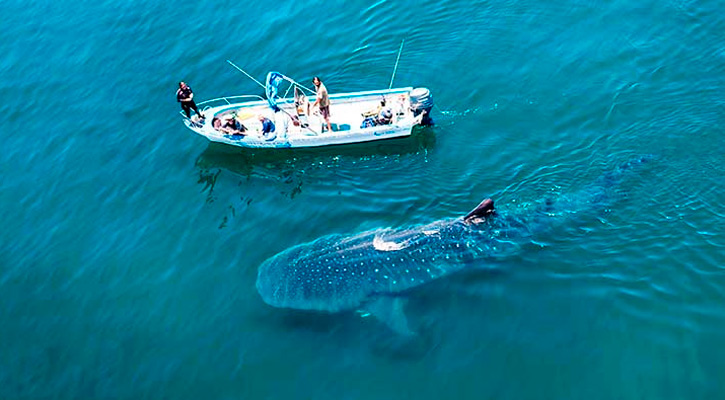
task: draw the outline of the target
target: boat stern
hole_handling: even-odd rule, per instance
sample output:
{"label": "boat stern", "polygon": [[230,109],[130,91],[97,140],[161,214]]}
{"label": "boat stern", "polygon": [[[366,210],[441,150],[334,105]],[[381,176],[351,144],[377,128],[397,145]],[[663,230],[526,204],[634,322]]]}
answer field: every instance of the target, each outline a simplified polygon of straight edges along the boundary
{"label": "boat stern", "polygon": [[433,98],[428,88],[415,88],[410,91],[410,106],[417,121],[420,116],[420,120],[417,124],[425,126],[433,125],[433,121],[430,116],[433,105]]}

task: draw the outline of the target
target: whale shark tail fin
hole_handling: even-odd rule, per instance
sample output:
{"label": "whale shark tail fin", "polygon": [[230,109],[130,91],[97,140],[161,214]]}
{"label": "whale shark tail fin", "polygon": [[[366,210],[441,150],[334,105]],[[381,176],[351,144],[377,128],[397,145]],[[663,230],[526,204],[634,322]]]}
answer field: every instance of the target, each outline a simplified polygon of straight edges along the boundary
{"label": "whale shark tail fin", "polygon": [[466,223],[472,223],[474,224],[479,222],[495,212],[493,199],[486,198],[464,217],[463,220]]}

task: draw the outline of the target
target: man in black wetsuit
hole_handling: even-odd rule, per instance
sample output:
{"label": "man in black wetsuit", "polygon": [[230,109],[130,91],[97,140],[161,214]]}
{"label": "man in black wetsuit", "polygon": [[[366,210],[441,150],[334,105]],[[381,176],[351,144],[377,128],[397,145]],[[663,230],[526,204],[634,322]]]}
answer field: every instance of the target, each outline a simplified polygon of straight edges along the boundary
{"label": "man in black wetsuit", "polygon": [[203,119],[204,117],[199,111],[193,99],[193,93],[190,87],[183,81],[179,83],[179,88],[177,91],[177,101],[180,102],[182,109],[185,111],[187,118],[191,119],[190,110],[193,109],[198,116]]}

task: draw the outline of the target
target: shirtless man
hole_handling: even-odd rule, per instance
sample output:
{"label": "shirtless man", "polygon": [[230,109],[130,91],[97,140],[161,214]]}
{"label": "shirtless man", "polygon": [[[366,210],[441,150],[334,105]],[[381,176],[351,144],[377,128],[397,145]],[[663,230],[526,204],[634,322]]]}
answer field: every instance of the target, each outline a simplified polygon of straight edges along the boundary
{"label": "shirtless man", "polygon": [[316,99],[312,106],[312,107],[319,106],[319,110],[325,121],[327,126],[327,131],[332,131],[331,124],[329,119],[330,115],[330,111],[329,108],[330,104],[328,92],[325,86],[316,75],[313,79],[313,83],[316,87],[317,90],[316,95]]}

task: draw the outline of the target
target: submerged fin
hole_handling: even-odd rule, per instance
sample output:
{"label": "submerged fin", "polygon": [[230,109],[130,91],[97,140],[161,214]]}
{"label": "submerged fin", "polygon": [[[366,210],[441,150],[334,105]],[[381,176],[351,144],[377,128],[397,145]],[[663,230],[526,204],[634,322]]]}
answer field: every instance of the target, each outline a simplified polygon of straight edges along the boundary
{"label": "submerged fin", "polygon": [[374,316],[392,330],[397,333],[403,336],[411,336],[416,334],[409,328],[407,318],[404,313],[404,301],[401,297],[380,296],[366,304],[365,311]]}
{"label": "submerged fin", "polygon": [[486,198],[477,206],[462,219],[466,223],[479,223],[478,219],[484,219],[488,216],[494,212],[494,203],[492,199]]}

